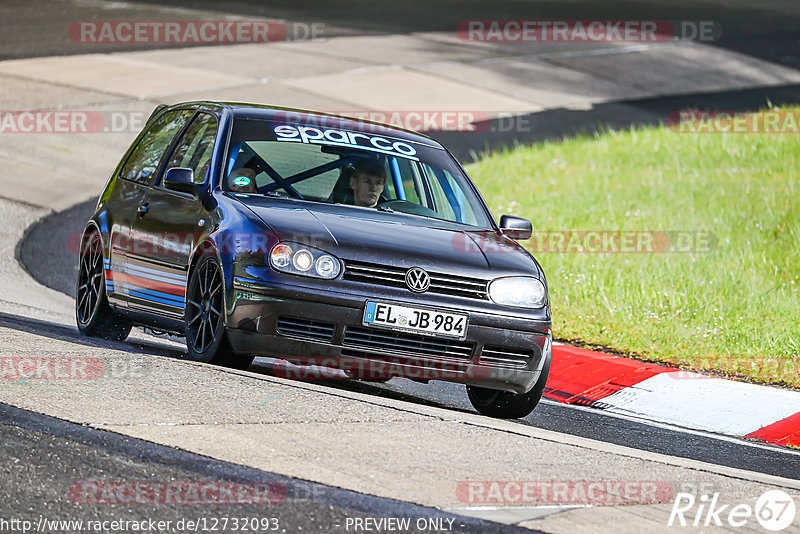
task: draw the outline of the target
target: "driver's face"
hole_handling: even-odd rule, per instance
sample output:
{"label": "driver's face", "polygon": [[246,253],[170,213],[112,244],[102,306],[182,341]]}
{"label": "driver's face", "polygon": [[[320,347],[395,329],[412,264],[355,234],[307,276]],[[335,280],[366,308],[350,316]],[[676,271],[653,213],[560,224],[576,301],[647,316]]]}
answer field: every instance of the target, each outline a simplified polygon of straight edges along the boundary
{"label": "driver's face", "polygon": [[375,207],[384,189],[385,182],[385,178],[378,176],[361,173],[350,178],[350,184],[354,194],[354,201],[357,206],[368,207]]}

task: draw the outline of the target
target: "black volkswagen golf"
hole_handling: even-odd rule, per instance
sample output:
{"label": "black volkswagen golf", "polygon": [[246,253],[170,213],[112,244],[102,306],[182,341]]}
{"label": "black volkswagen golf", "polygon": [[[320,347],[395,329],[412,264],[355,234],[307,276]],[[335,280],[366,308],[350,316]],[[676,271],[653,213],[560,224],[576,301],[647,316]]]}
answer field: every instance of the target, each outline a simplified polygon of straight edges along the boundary
{"label": "black volkswagen golf", "polygon": [[552,332],[546,278],[539,264],[516,240],[530,238],[531,222],[504,214],[497,225],[476,188],[450,153],[430,137],[384,125],[320,113],[250,104],[197,102],[157,108],[110,178],[83,233],[76,296],[77,323],[82,334],[123,340],[135,324],[185,335],[189,359],[244,369],[259,355],[302,366],[317,365],[334,368],[352,378],[381,381],[402,377],[420,381],[443,380],[465,384],[472,404],[481,414],[512,419],[530,414],[542,396],[550,367]]}

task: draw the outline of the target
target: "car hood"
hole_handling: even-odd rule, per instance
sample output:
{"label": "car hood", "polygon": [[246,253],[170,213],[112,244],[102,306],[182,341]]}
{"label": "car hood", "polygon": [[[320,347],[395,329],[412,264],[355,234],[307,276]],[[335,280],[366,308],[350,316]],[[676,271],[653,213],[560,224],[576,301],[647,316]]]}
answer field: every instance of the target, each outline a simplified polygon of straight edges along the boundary
{"label": "car hood", "polygon": [[284,241],[298,242],[330,252],[342,259],[406,267],[418,266],[428,270],[486,278],[489,269],[492,277],[505,274],[523,274],[539,276],[541,271],[534,259],[516,242],[497,232],[484,230],[473,231],[465,230],[460,225],[397,213],[388,213],[339,205],[315,204],[310,207],[275,199],[250,197],[246,205]]}

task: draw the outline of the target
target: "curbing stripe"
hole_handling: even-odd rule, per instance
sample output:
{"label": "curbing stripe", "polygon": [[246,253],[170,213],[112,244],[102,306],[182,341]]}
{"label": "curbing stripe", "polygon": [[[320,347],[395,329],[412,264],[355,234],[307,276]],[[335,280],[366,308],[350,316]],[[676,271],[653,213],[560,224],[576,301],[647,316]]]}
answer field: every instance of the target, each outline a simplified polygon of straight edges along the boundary
{"label": "curbing stripe", "polygon": [[575,347],[562,345],[554,347],[551,371],[544,396],[550,400],[570,404],[576,404],[693,429],[758,440],[775,445],[800,445],[800,393],[792,391],[716,378]]}
{"label": "curbing stripe", "polygon": [[750,439],[755,439],[784,446],[791,446],[800,447],[800,412],[793,415],[766,426],[747,435],[745,438]]}
{"label": "curbing stripe", "polygon": [[580,348],[561,345],[553,346],[553,355],[550,374],[544,396],[555,401],[571,404],[580,404],[586,406],[594,406],[597,401],[643,381],[657,374],[672,371],[672,369]]}
{"label": "curbing stripe", "polygon": [[608,411],[641,417],[684,427],[742,437],[794,414],[800,411],[800,394],[786,390],[688,373],[671,372],[656,375],[636,385],[604,398],[602,402]]}

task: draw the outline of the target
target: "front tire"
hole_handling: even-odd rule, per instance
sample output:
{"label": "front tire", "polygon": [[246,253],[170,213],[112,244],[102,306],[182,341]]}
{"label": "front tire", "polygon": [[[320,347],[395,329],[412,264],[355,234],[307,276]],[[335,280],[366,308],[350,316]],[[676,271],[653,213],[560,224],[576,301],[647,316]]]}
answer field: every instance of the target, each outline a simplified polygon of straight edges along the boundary
{"label": "front tire", "polygon": [[79,273],[76,288],[76,320],[79,331],[84,335],[114,341],[122,341],[126,339],[131,331],[132,325],[121,316],[112,310],[107,299],[102,245],[102,241],[99,233],[93,232],[85,238],[82,245],[79,262]]}
{"label": "front tire", "polygon": [[189,359],[196,361],[243,370],[249,367],[255,357],[234,354],[227,337],[224,318],[225,302],[223,276],[222,269],[214,256],[208,253],[201,256],[192,272],[187,290],[187,298],[185,316],[186,339]]}
{"label": "front tire", "polygon": [[513,393],[466,385],[469,399],[474,408],[481,414],[491,417],[505,419],[513,419],[522,418],[532,413],[543,395],[550,368],[551,357],[548,356],[539,378],[532,389],[527,393],[519,395]]}

